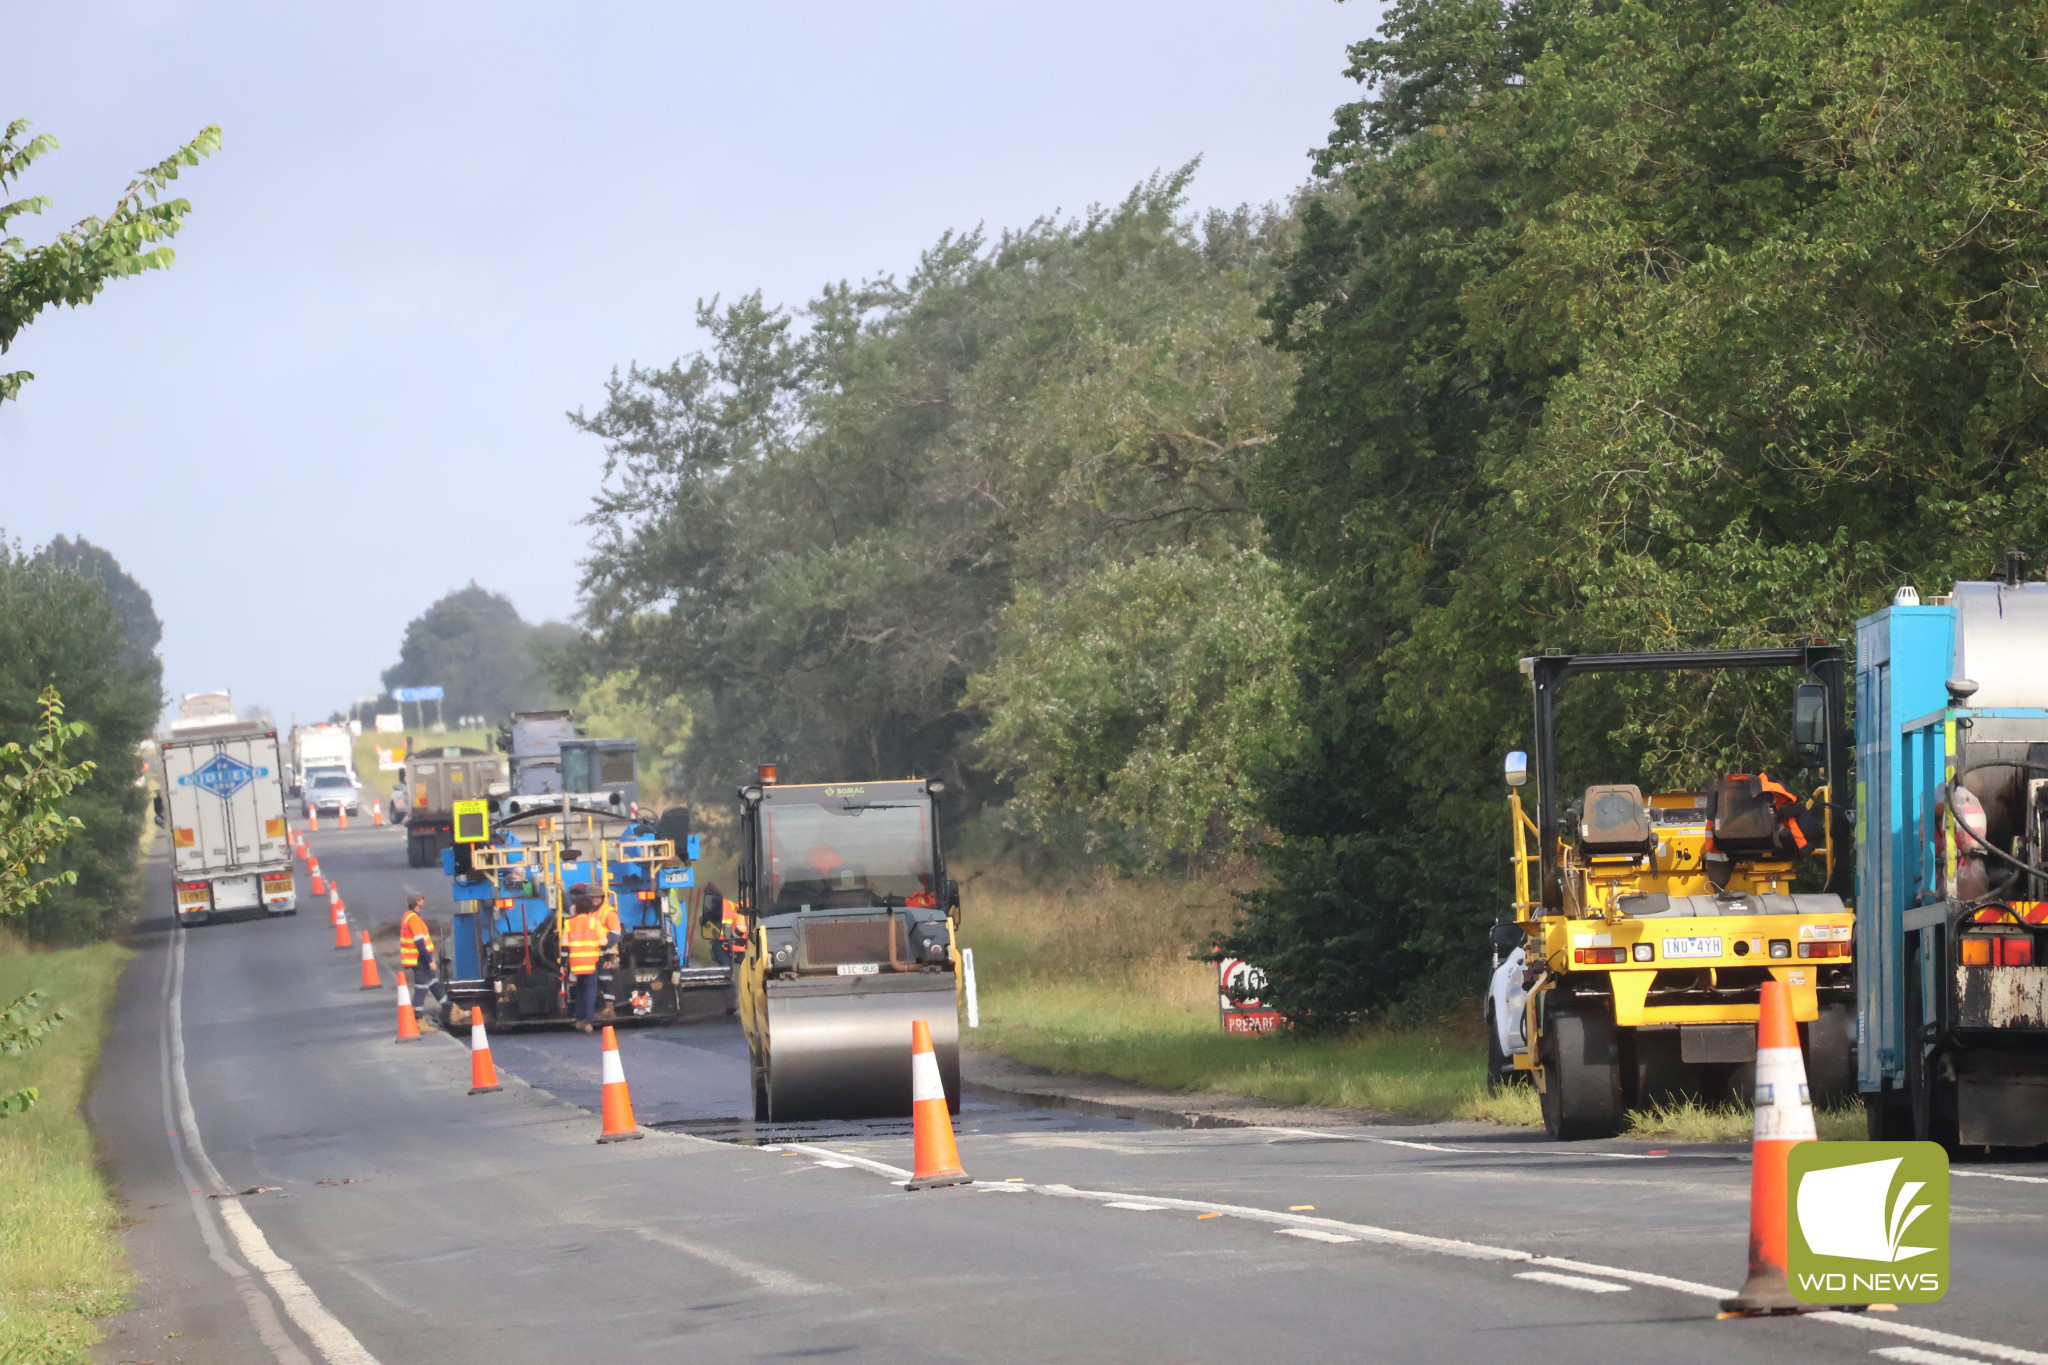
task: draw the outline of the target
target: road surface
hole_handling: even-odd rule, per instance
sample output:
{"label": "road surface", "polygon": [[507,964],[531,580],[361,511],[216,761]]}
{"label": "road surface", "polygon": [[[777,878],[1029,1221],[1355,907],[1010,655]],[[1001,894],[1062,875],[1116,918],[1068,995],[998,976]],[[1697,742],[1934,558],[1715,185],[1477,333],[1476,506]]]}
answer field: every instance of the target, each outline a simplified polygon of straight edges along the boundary
{"label": "road surface", "polygon": [[[146,1282],[101,1349],[103,1361],[229,1365],[739,1361],[823,1357],[860,1361],[1756,1361],[2048,1362],[2048,1166],[1959,1167],[1954,1184],[1954,1289],[1943,1303],[1886,1313],[1717,1322],[1715,1300],[1743,1278],[1747,1153],[1618,1142],[1563,1146],[1480,1126],[1175,1129],[976,1100],[960,1116],[960,1148],[974,1186],[908,1193],[906,1123],[756,1131],[746,1116],[745,1048],[729,1018],[622,1034],[622,1058],[646,1141],[597,1145],[598,1042],[571,1032],[494,1037],[502,1093],[469,1097],[467,1051],[441,1034],[396,1045],[391,993],[359,991],[356,954],[335,950],[325,913],[174,929],[162,859],[151,862],[148,918],[122,990],[91,1110],[132,1215],[131,1258]],[[396,920],[408,887],[451,909],[443,877],[405,868],[401,834],[361,826],[312,836],[358,922]]]}

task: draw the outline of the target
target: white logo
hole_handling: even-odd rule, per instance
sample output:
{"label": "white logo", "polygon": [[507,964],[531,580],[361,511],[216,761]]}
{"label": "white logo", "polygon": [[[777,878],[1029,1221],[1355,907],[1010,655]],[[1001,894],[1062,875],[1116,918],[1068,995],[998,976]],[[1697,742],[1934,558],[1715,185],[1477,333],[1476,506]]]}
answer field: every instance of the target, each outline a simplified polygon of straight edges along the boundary
{"label": "white logo", "polygon": [[1908,1229],[1932,1205],[1911,1203],[1925,1186],[1925,1181],[1904,1181],[1892,1197],[1892,1186],[1902,1157],[1811,1171],[1801,1180],[1796,1200],[1797,1218],[1808,1246],[1814,1254],[1888,1263],[1893,1263],[1931,1252],[1936,1248],[1900,1245]]}

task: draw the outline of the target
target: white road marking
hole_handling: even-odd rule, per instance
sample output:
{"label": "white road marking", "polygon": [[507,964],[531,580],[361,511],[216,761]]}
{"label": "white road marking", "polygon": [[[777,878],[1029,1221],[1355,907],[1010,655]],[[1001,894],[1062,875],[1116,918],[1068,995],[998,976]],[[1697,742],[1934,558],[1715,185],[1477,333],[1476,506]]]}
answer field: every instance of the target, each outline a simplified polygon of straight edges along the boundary
{"label": "white road marking", "polygon": [[1278,1234],[1309,1240],[1334,1244],[1351,1243],[1359,1240],[1350,1236],[1312,1228],[1280,1228]]}
{"label": "white road marking", "polygon": [[1164,1206],[1157,1204],[1118,1200],[1106,1202],[1106,1207],[1137,1211],[1161,1211]]}
{"label": "white road marking", "polygon": [[1875,1349],[1872,1354],[1891,1360],[1904,1362],[1908,1365],[1981,1365],[1981,1362],[1958,1356],[1926,1350],[1918,1347],[1904,1346]]}
{"label": "white road marking", "polygon": [[[1148,1196],[1143,1199],[1162,1208],[1221,1214],[1285,1227],[1314,1228],[1351,1236],[1356,1240],[1463,1259],[1554,1267],[1623,1281],[1650,1285],[1717,1302],[1734,1295],[1733,1290],[1691,1281],[1558,1257],[1541,1256],[1522,1250],[1317,1217],[1207,1201]],[[1914,1326],[1866,1314],[1824,1311],[1802,1316],[1802,1320],[1846,1326],[1932,1345],[1964,1350],[2017,1365],[2048,1365],[2048,1354]],[[1066,1184],[1021,1184],[1009,1186],[1053,1197],[1078,1199],[1105,1204],[1136,1200],[1127,1192],[1079,1190]],[[861,1164],[891,1177],[909,1175],[897,1168],[863,1160]],[[1325,1136],[1312,1130],[1276,1130]]]}
{"label": "white road marking", "polygon": [[[379,1365],[375,1357],[328,1311],[290,1263],[277,1256],[258,1227],[245,1210],[206,1152],[190,1096],[182,1034],[182,994],[186,932],[182,923],[174,923],[164,1025],[169,1045],[170,1063],[167,1074],[186,1151],[205,1179],[213,1185],[222,1218],[246,1262],[260,1272],[290,1317],[330,1365]],[[281,1363],[299,1365],[307,1359],[285,1337],[282,1346],[265,1335],[265,1324],[251,1307],[258,1331]],[[283,1334],[272,1313],[269,1322]]]}
{"label": "white road marking", "polygon": [[635,1229],[644,1239],[665,1246],[752,1281],[767,1292],[788,1295],[812,1295],[836,1292],[828,1287],[811,1282],[781,1269],[760,1264],[715,1247],[705,1246],[659,1230],[642,1227]]}
{"label": "white road marking", "polygon": [[1514,1278],[1592,1293],[1606,1293],[1629,1292],[1627,1286],[1609,1281],[1543,1271],[1516,1272]]}
{"label": "white road marking", "polygon": [[853,1163],[835,1160],[818,1160],[815,1164],[824,1169],[853,1169]]}
{"label": "white road marking", "polygon": [[1957,1177],[1974,1178],[1985,1178],[2022,1183],[2048,1184],[2048,1177],[2030,1176],[1978,1170],[1962,1169],[1951,1167],[1950,1174]]}
{"label": "white road marking", "polygon": [[[1550,1158],[1590,1158],[1649,1161],[1669,1161],[1669,1155],[1582,1150],[1550,1150],[1529,1145],[1510,1148],[1477,1148],[1457,1147],[1419,1141],[1395,1139],[1333,1130],[1306,1129],[1261,1125],[1248,1127],[1250,1131],[1267,1132],[1288,1136],[1364,1143],[1450,1154],[1485,1156],[1511,1155]],[[1717,1154],[1703,1154],[1717,1159],[1738,1160],[1735,1156],[1722,1157]]]}

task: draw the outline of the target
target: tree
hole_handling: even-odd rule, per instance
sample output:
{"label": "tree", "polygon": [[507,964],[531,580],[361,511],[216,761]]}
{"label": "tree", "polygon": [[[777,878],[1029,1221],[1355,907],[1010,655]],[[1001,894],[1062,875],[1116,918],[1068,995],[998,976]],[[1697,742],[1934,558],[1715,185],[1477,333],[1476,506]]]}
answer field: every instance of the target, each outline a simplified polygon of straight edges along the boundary
{"label": "tree", "polygon": [[35,555],[35,559],[73,570],[101,585],[124,624],[128,662],[140,664],[153,657],[162,638],[162,625],[154,611],[152,595],[123,570],[113,554],[80,536],[75,541],[59,535]]}
{"label": "tree", "polygon": [[[83,306],[95,299],[111,279],[169,267],[175,256],[167,241],[182,229],[191,204],[183,198],[159,200],[182,167],[192,167],[220,146],[220,129],[211,125],[163,161],[139,174],[106,217],[88,217],[44,245],[31,247],[14,235],[0,236],[0,354],[8,351],[19,333],[45,309],[55,305]],[[58,146],[47,134],[28,138],[29,121],[16,118],[0,135],[0,195],[22,176],[35,161]],[[0,234],[6,234],[16,218],[45,211],[50,202],[39,195],[0,203]],[[31,372],[0,373],[0,402],[16,398]]]}
{"label": "tree", "polygon": [[120,931],[140,904],[141,879],[137,850],[148,806],[138,749],[161,711],[160,665],[155,656],[132,657],[128,621],[117,612],[102,583],[52,561],[0,546],[0,741],[28,744],[47,722],[42,695],[54,686],[78,729],[67,741],[68,749],[89,764],[90,776],[64,798],[64,814],[77,822],[74,835],[50,855],[60,879],[18,914],[30,935],[51,942],[80,942]]}
{"label": "tree", "polygon": [[551,704],[554,697],[543,670],[543,652],[566,647],[573,632],[555,622],[534,626],[524,621],[508,598],[472,583],[443,596],[406,627],[398,661],[381,676],[386,688],[443,686],[442,716],[481,715],[494,718]]}
{"label": "tree", "polygon": [[[960,795],[955,814],[1004,797],[1006,786],[967,745],[981,721],[966,701],[971,678],[1000,654],[998,621],[1022,585],[1052,593],[1111,565],[1135,566],[1157,552],[1229,561],[1259,538],[1242,474],[1282,413],[1293,362],[1264,344],[1256,307],[1289,219],[1276,211],[1190,216],[1182,204],[1192,167],[1143,183],[1121,203],[1074,220],[1044,219],[992,241],[977,233],[944,235],[909,276],[831,287],[796,314],[766,307],[758,294],[698,314],[712,347],[686,361],[614,374],[603,409],[571,419],[606,445],[607,465],[586,572],[587,676],[632,669],[645,695],[683,697],[698,715],[683,770],[692,794],[721,796],[759,760],[817,779],[946,775]],[[1068,789],[1043,788],[1041,808]]]}

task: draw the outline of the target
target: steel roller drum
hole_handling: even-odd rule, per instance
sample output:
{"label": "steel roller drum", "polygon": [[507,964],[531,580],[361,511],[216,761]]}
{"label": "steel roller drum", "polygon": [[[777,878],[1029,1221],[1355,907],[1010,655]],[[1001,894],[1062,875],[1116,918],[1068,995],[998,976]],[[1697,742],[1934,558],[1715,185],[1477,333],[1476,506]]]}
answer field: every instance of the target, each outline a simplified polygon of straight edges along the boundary
{"label": "steel roller drum", "polygon": [[959,1097],[958,1032],[954,974],[949,971],[771,980],[767,985],[768,1022],[766,1054],[771,1122],[911,1116],[911,1023],[924,1018],[930,1030],[948,1100],[957,1109]]}

